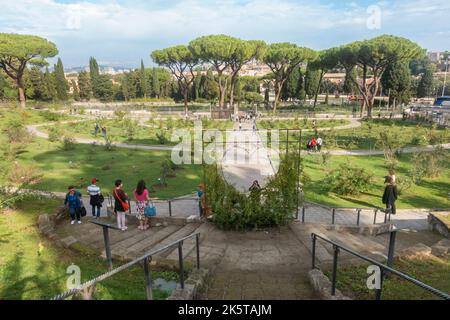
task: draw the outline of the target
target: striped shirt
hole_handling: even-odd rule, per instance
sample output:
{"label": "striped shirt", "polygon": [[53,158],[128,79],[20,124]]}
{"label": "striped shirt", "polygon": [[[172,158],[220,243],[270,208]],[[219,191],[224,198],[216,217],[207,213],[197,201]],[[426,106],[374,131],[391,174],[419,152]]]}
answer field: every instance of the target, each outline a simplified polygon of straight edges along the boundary
{"label": "striped shirt", "polygon": [[100,188],[96,185],[91,185],[87,188],[87,192],[88,192],[90,196],[94,196],[100,194]]}

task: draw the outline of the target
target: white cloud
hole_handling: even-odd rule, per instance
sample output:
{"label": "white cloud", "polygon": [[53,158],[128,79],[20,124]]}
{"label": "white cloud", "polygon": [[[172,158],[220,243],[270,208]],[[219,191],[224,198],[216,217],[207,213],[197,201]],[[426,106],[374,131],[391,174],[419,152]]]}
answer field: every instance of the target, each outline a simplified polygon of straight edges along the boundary
{"label": "white cloud", "polygon": [[368,38],[377,34],[388,33],[408,36],[425,46],[438,47],[449,46],[449,39],[438,40],[429,36],[436,33],[448,34],[450,27],[446,22],[450,6],[449,0],[374,1],[382,10],[381,30],[369,30],[366,26],[368,16],[367,7],[361,6],[357,1],[344,3],[331,0],[328,4],[318,0],[295,0],[202,1],[198,0],[174,1],[148,1],[94,2],[82,1],[74,3],[62,3],[55,0],[0,0],[0,32],[12,32],[36,34],[47,37],[57,43],[61,53],[73,60],[78,56],[85,61],[88,56],[93,54],[102,56],[104,60],[131,60],[147,55],[150,50],[169,45],[185,43],[199,35],[224,33],[245,38],[263,39],[269,42],[282,41],[290,41],[320,49],[362,38]]}

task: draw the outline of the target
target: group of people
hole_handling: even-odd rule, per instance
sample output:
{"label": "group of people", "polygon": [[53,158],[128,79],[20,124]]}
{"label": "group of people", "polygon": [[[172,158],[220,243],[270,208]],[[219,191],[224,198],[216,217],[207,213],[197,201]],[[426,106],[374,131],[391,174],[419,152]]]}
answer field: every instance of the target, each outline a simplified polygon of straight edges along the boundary
{"label": "group of people", "polygon": [[[147,188],[144,180],[140,180],[133,192],[134,199],[136,203],[136,215],[139,221],[138,229],[143,230],[147,230],[150,226],[150,220],[145,214],[146,207],[150,204],[151,200],[149,196],[149,192]],[[114,209],[117,219],[117,226],[123,231],[127,230],[125,214],[129,209],[129,196],[124,192],[122,180],[118,179],[115,183],[113,191],[114,203]],[[68,207],[72,226],[76,220],[78,224],[81,224],[81,218],[83,214],[84,206],[81,193],[74,186],[70,186],[64,201],[64,205]],[[87,193],[90,198],[90,205],[92,209],[92,215],[95,219],[99,219],[101,215],[101,207],[103,206],[104,198],[98,185],[97,184],[99,179],[93,178],[90,185],[87,188]]]}
{"label": "group of people", "polygon": [[99,127],[101,126],[97,123],[95,123],[94,130],[94,135],[97,136],[101,130],[101,132],[103,137],[106,137],[107,131],[106,127],[105,126]]}
{"label": "group of people", "polygon": [[317,138],[317,139],[314,137],[312,137],[312,139],[308,141],[307,146],[306,146],[308,151],[316,151],[320,152],[323,145],[323,139],[320,137]]}

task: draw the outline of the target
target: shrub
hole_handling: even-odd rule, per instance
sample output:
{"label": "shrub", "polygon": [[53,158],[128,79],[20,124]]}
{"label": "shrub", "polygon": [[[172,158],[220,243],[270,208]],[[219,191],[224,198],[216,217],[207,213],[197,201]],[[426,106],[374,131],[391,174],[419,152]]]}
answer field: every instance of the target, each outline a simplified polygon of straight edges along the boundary
{"label": "shrub", "polygon": [[440,146],[432,152],[420,152],[413,155],[412,164],[412,168],[409,173],[414,183],[420,183],[423,178],[435,178],[440,176],[443,170],[444,165],[447,159],[446,151]]}
{"label": "shrub", "polygon": [[48,133],[48,140],[51,142],[55,142],[60,141],[61,137],[61,128],[58,126],[53,126],[49,128]]}
{"label": "shrub", "polygon": [[167,143],[168,141],[167,135],[166,135],[165,131],[161,130],[159,130],[159,131],[155,133],[155,135],[157,139],[159,144],[163,145]]}
{"label": "shrub", "polygon": [[64,137],[62,141],[62,149],[66,151],[74,150],[76,145],[75,140],[74,138],[68,137]]}
{"label": "shrub", "polygon": [[9,143],[27,143],[31,142],[32,138],[31,134],[29,133],[25,127],[21,122],[17,120],[14,120],[9,122],[3,131],[5,134],[7,138]]}
{"label": "shrub", "polygon": [[61,120],[63,116],[61,114],[54,112],[52,112],[48,110],[45,110],[41,112],[41,116],[46,120],[50,122],[53,122]]}
{"label": "shrub", "polygon": [[105,143],[105,150],[108,151],[113,151],[114,149],[114,145],[115,137],[111,135],[107,135],[104,137]]}
{"label": "shrub", "polygon": [[126,118],[122,122],[122,126],[125,131],[126,136],[128,141],[130,141],[134,139],[135,137],[138,126],[138,125],[137,121]]}
{"label": "shrub", "polygon": [[398,190],[398,194],[400,195],[411,188],[413,184],[413,180],[409,177],[407,176],[403,176],[401,177],[397,177],[396,179],[396,183]]}
{"label": "shrub", "polygon": [[40,182],[42,178],[42,174],[36,169],[34,167],[21,165],[22,164],[15,163],[8,174],[7,179],[12,186],[20,187],[24,187],[32,185]]}
{"label": "shrub", "polygon": [[268,183],[265,188],[248,195],[240,192],[226,182],[217,169],[217,165],[206,166],[206,199],[208,210],[211,210],[213,214],[213,222],[220,228],[228,230],[245,230],[279,226],[287,224],[291,220],[296,207],[299,205],[297,196],[296,159],[295,155],[289,155],[280,163],[280,167],[278,172]]}
{"label": "shrub", "polygon": [[372,175],[366,172],[366,170],[362,168],[354,167],[346,163],[345,164],[341,164],[338,168],[330,172],[326,178],[324,179],[323,184],[328,187],[326,188],[330,191],[340,195],[357,195],[369,189],[372,179]]}

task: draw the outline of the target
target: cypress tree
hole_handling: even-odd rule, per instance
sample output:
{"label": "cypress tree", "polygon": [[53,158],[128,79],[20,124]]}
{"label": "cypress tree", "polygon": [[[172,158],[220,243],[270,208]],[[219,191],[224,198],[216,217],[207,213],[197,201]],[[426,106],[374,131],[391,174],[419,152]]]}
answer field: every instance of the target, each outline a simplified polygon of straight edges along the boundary
{"label": "cypress tree", "polygon": [[91,85],[90,76],[86,71],[83,71],[78,74],[78,84],[80,100],[85,101],[89,101],[92,95],[92,89]]}
{"label": "cypress tree", "polygon": [[62,62],[60,58],[58,58],[57,65],[56,63],[54,73],[56,85],[57,99],[63,101],[67,101],[68,99],[68,84],[66,78],[65,79],[64,68]]}
{"label": "cypress tree", "polygon": [[75,80],[71,80],[71,83],[73,91],[73,99],[76,101],[80,101],[80,96],[78,87]]}
{"label": "cypress tree", "polygon": [[141,59],[140,78],[140,82],[139,80],[141,95],[146,99],[147,97],[148,85],[146,76],[145,67],[142,59]]}
{"label": "cypress tree", "polygon": [[159,98],[161,94],[160,82],[159,81],[158,70],[157,68],[153,68],[152,73],[152,92],[155,98]]}

